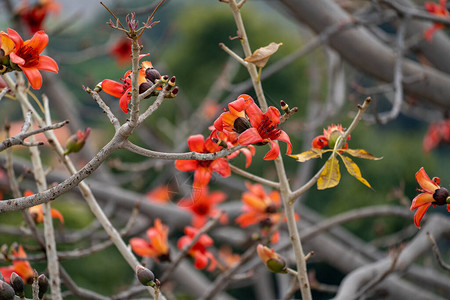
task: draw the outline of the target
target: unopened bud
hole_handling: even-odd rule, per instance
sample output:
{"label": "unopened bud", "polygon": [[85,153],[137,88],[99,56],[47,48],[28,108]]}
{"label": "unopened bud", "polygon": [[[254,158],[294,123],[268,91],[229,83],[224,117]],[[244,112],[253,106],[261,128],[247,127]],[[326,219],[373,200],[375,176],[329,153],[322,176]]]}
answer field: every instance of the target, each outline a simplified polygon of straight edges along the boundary
{"label": "unopened bud", "polygon": [[141,94],[148,90],[148,89],[152,87],[153,84],[150,82],[144,82],[139,85],[139,94]]}
{"label": "unopened bud", "polygon": [[147,268],[144,267],[140,265],[139,264],[136,268],[136,275],[141,284],[145,286],[152,286],[155,284],[154,281],[155,278],[153,272]]}
{"label": "unopened bud", "polygon": [[176,77],[174,76],[172,76],[169,81],[168,83],[172,88],[174,86],[176,81]]}
{"label": "unopened bud", "polygon": [[153,68],[147,68],[145,71],[145,78],[149,80],[153,83],[156,83],[156,80],[159,80],[161,77],[160,73],[155,69]]}
{"label": "unopened bud", "polygon": [[16,295],[20,296],[18,297],[23,297],[24,295],[24,284],[23,280],[17,273],[13,272],[10,277],[10,283],[14,290]]}
{"label": "unopened bud", "polygon": [[97,93],[101,91],[102,91],[102,82],[99,82],[96,86],[95,85],[94,92],[98,92]]}
{"label": "unopened bud", "polygon": [[163,83],[167,82],[168,78],[169,79],[168,75],[165,75],[161,77],[161,79]]}
{"label": "unopened bud", "polygon": [[266,263],[267,268],[271,271],[275,273],[285,273],[286,271],[286,262],[281,258],[272,258],[274,259],[269,259]]}
{"label": "unopened bud", "polygon": [[178,87],[174,87],[172,90],[171,94],[176,95],[177,95],[178,91],[179,93],[179,88]]}
{"label": "unopened bud", "polygon": [[286,114],[289,114],[290,113],[290,109],[289,107],[285,101],[281,100],[280,102],[281,108]]}
{"label": "unopened bud", "polygon": [[227,147],[228,149],[228,146],[226,142],[220,139],[213,137],[215,138],[211,138],[212,141],[218,145],[226,149]]}
{"label": "unopened bud", "polygon": [[42,299],[47,291],[48,291],[49,287],[49,282],[45,274],[41,274],[38,278],[38,282],[39,292],[38,294],[40,299]]}
{"label": "unopened bud", "polygon": [[70,153],[78,152],[83,148],[88,137],[91,131],[91,128],[88,128],[84,131],[78,130],[78,132],[70,137],[69,138],[66,143],[66,149],[64,153],[64,155],[66,155]]}
{"label": "unopened bud", "polygon": [[8,284],[4,281],[0,280],[0,300],[13,300],[15,297],[15,293],[13,288]]}

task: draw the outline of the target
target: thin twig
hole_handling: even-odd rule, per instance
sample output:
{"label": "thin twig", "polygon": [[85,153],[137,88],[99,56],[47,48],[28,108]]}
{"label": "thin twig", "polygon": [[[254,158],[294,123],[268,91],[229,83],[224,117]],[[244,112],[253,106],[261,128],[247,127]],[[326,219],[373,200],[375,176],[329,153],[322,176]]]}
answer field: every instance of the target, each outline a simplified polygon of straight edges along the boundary
{"label": "thin twig", "polygon": [[428,240],[429,238],[431,245],[432,243],[432,249],[435,256],[439,264],[444,270],[449,271],[450,271],[450,264],[445,263],[442,258],[438,247],[436,242],[433,236],[428,232],[427,231]]}
{"label": "thin twig", "polygon": [[231,171],[238,175],[240,175],[254,181],[272,188],[279,189],[281,185],[277,182],[271,181],[262,177],[252,174],[241,169],[233,165],[229,164]]}

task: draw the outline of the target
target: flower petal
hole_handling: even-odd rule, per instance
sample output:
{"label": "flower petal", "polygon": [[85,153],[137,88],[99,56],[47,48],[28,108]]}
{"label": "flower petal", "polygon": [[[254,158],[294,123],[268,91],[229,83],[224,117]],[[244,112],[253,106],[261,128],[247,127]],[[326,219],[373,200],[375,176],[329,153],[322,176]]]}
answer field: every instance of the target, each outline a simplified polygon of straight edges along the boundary
{"label": "flower petal", "polygon": [[273,160],[277,158],[279,154],[279,144],[274,141],[270,140],[269,139],[271,148],[269,152],[265,155],[264,160]]}
{"label": "flower petal", "polygon": [[435,202],[434,198],[433,198],[432,194],[428,193],[422,193],[418,195],[413,199],[410,209],[411,210],[417,209],[418,207]]}
{"label": "flower petal", "polygon": [[227,160],[224,158],[220,158],[215,160],[214,160],[211,165],[211,169],[219,174],[224,177],[227,177],[231,175],[231,171]]}
{"label": "flower petal", "polygon": [[255,128],[249,128],[239,135],[238,142],[242,145],[249,145],[261,142],[263,141],[262,137],[259,134],[257,129]]}
{"label": "flower petal", "polygon": [[154,255],[155,253],[154,249],[150,246],[148,242],[140,238],[133,238],[131,239],[130,239],[129,243],[133,251],[140,256],[145,257],[150,257]]}
{"label": "flower petal", "polygon": [[108,79],[104,79],[101,84],[102,88],[103,91],[112,96],[117,98],[121,98],[124,92],[124,84]]}
{"label": "flower petal", "polygon": [[420,186],[426,191],[433,194],[435,191],[435,190],[439,188],[439,186],[429,178],[425,171],[423,167],[415,174],[415,177]]}
{"label": "flower petal", "polygon": [[193,185],[194,189],[200,189],[204,187],[208,184],[210,180],[212,175],[212,171],[211,167],[209,167],[199,166],[196,170],[194,176],[194,181]]}
{"label": "flower petal", "polygon": [[47,34],[43,31],[42,30],[37,32],[36,32],[31,39],[24,42],[24,46],[30,47],[34,49],[39,54],[43,51],[48,44],[49,39]]}
{"label": "flower petal", "polygon": [[58,73],[59,69],[57,63],[50,57],[44,55],[40,55],[42,56],[39,56],[39,62],[37,66],[36,65],[37,69],[51,72]]}
{"label": "flower petal", "polygon": [[27,68],[25,67],[21,67],[21,68],[31,85],[33,89],[40,89],[42,85],[42,77],[39,71],[36,67]]}
{"label": "flower petal", "polygon": [[286,132],[285,132],[281,130],[280,133],[280,135],[275,139],[281,141],[286,142],[287,146],[286,154],[289,155],[292,153],[292,145],[290,141],[290,139]]}
{"label": "flower petal", "polygon": [[180,171],[193,171],[197,169],[198,165],[198,161],[196,160],[176,160],[175,163],[175,167]]}
{"label": "flower petal", "polygon": [[278,125],[280,122],[280,117],[281,115],[278,109],[272,106],[270,106],[266,112],[264,114],[265,117],[268,117],[271,122],[271,125],[278,126]]}
{"label": "flower petal", "polygon": [[203,135],[199,134],[197,135],[193,135],[189,137],[187,141],[188,143],[189,148],[191,151],[192,152],[204,153],[205,148],[204,145],[205,143]]}
{"label": "flower petal", "polygon": [[130,88],[126,90],[120,98],[119,103],[120,108],[121,108],[124,113],[128,113],[129,109],[128,107],[131,100],[131,86]]}
{"label": "flower petal", "polygon": [[25,64],[25,60],[21,57],[20,57],[13,52],[11,52],[9,56],[11,61],[16,64],[20,66],[21,66]]}
{"label": "flower petal", "polygon": [[261,110],[255,103],[252,103],[247,107],[246,112],[246,113],[250,122],[253,127],[257,128],[258,126],[262,121],[264,116]]}
{"label": "flower petal", "polygon": [[14,43],[17,50],[23,46],[23,39],[21,37],[15,30],[8,28],[7,31],[7,33],[10,39],[13,40]]}
{"label": "flower petal", "polygon": [[421,228],[420,224],[421,220],[423,217],[428,208],[430,207],[431,203],[419,207],[416,212],[414,216],[414,222],[416,226],[420,229]]}

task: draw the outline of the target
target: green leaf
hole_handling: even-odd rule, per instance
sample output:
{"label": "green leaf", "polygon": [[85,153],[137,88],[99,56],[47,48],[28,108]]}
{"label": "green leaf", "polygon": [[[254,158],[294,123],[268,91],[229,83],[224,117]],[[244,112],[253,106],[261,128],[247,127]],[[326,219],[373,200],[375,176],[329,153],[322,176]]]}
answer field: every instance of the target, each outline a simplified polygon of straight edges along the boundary
{"label": "green leaf", "polygon": [[339,154],[349,174],[356,178],[357,179],[365,185],[370,188],[372,188],[368,181],[362,177],[361,172],[359,168],[355,162],[350,158],[346,156]]}
{"label": "green leaf", "polygon": [[375,160],[379,160],[383,158],[384,157],[376,157],[365,150],[363,149],[342,149],[342,150],[351,155],[355,157],[366,159]]}
{"label": "green leaf", "polygon": [[311,149],[306,151],[299,154],[293,155],[288,155],[296,159],[300,162],[304,162],[315,158],[322,157],[322,150],[313,148]]}
{"label": "green leaf", "polygon": [[320,191],[321,190],[333,187],[339,184],[340,179],[341,175],[339,169],[339,163],[336,157],[332,156],[325,164],[324,169],[320,175],[320,176],[317,182],[317,187]]}

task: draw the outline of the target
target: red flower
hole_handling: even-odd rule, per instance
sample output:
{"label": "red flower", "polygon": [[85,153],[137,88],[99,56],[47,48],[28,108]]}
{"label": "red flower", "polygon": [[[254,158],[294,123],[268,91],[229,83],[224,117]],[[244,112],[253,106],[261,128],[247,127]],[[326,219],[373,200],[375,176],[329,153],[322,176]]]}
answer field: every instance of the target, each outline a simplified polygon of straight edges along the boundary
{"label": "red flower", "polygon": [[[102,90],[111,95],[115,97],[120,99],[119,104],[123,112],[128,113],[129,109],[128,106],[131,99],[131,90],[132,86],[131,81],[133,75],[131,70],[129,70],[124,74],[124,78],[120,79],[123,83],[108,79],[103,80],[101,84]],[[153,68],[151,62],[147,61],[142,62],[142,66],[139,70],[138,77],[139,93],[142,93],[152,86],[155,82],[148,78],[154,78],[154,73],[146,70],[153,70],[160,74],[155,70]],[[150,55],[148,54],[144,54],[139,56],[139,60],[143,57]],[[160,75],[156,78],[159,79]]]}
{"label": "red flower", "polygon": [[[43,208],[42,204],[40,204],[29,208],[28,211],[35,222],[37,224],[43,223],[44,219]],[[64,221],[63,215],[57,210],[52,208],[51,208],[50,212],[52,218],[57,218],[63,225]],[[34,194],[34,193],[28,190],[24,192],[24,196],[26,197]]]}
{"label": "red flower", "polygon": [[119,66],[123,66],[130,62],[132,53],[131,47],[132,45],[131,40],[125,37],[121,37],[123,38],[118,39],[112,46],[109,53],[116,58],[116,61]]}
{"label": "red flower", "polygon": [[[243,193],[242,200],[244,202],[243,213],[235,220],[239,225],[244,228],[254,224],[259,224],[262,229],[263,236],[266,236],[271,231],[272,227],[280,221],[282,217],[281,208],[281,199],[279,191],[272,191],[268,195],[261,184],[252,184],[246,181],[246,186],[248,191]],[[279,232],[274,232],[271,238],[272,243],[277,243],[279,239]]]}
{"label": "red flower", "polygon": [[417,227],[420,228],[420,222],[425,213],[432,203],[433,206],[440,205],[447,205],[447,209],[450,213],[450,200],[449,193],[447,189],[439,186],[441,180],[437,177],[434,177],[431,181],[426,173],[423,166],[415,175],[417,181],[422,188],[417,190],[422,192],[414,198],[411,205],[410,210],[414,210],[417,209],[414,216],[414,222]]}
{"label": "red flower", "polygon": [[442,143],[450,143],[450,119],[441,121],[430,124],[426,134],[423,141],[423,148],[426,153],[430,152],[433,149],[437,147]]}
{"label": "red flower", "polygon": [[[194,266],[198,269],[202,269],[206,268],[209,263],[208,271],[213,271],[217,265],[217,261],[213,254],[206,249],[213,245],[213,240],[209,236],[205,234],[201,234],[199,240],[193,245],[191,247],[188,252],[189,255],[194,258]],[[192,241],[197,234],[199,230],[189,226],[187,226],[184,231],[186,235],[181,237],[177,242],[177,246],[180,250],[183,249],[192,243]]]}
{"label": "red flower", "polygon": [[48,35],[43,31],[39,31],[33,35],[31,39],[24,42],[18,33],[12,29],[8,28],[7,30],[9,38],[14,42],[14,50],[9,55],[11,62],[17,65],[22,70],[34,89],[39,89],[42,85],[42,77],[39,71],[40,70],[48,71],[56,73],[58,72],[58,65],[52,58],[40,54],[48,44]]}
{"label": "red flower", "polygon": [[[31,267],[30,263],[26,260],[13,260],[13,266],[0,267],[0,272],[8,283],[11,275],[14,272],[18,274],[25,282],[29,282],[32,280],[34,271]],[[19,245],[18,248],[13,251],[13,255],[18,258],[26,259],[27,256],[21,245]]]}
{"label": "red flower", "polygon": [[[222,192],[218,191],[210,193],[208,191],[208,187],[203,188],[198,190],[193,190],[192,197],[190,198],[184,198],[179,201],[178,206],[189,211],[193,214],[193,226],[196,228],[200,228],[204,226],[209,218],[213,218],[220,214],[220,210],[216,209],[215,206],[219,203],[223,202],[226,198],[226,194]],[[220,219],[221,223],[227,223],[227,217],[224,213]]]}
{"label": "red flower", "polygon": [[148,229],[146,233],[148,238],[149,242],[143,239],[139,238],[132,238],[129,242],[132,249],[135,253],[141,256],[146,257],[150,257],[158,261],[170,261],[170,249],[168,243],[168,234],[169,230],[167,226],[163,225],[160,219],[155,219],[154,226]]}
{"label": "red flower", "polygon": [[169,202],[171,197],[169,187],[166,185],[162,185],[150,191],[146,194],[147,199],[152,202],[159,203],[161,204]]}
{"label": "red flower", "polygon": [[34,33],[42,29],[42,24],[45,18],[49,12],[53,13],[58,14],[60,10],[60,3],[52,0],[40,0],[34,5],[30,7],[26,1],[20,8],[18,13],[21,19],[27,24],[29,28],[31,33]]}
{"label": "red flower", "polygon": [[[323,135],[318,136],[314,139],[312,143],[312,147],[318,149],[322,149],[323,147],[327,146],[332,149],[334,148],[335,142],[336,144],[338,138],[344,134],[344,130],[340,124],[334,125],[336,124],[330,124],[327,129],[323,129]],[[343,149],[347,149],[348,148],[348,144],[346,142],[343,148]],[[348,136],[347,141],[350,140],[350,136]]]}
{"label": "red flower", "polygon": [[[226,177],[231,175],[230,166],[229,168],[228,161],[224,158],[220,158],[213,160],[175,160],[175,167],[181,171],[195,171],[194,176],[194,181],[193,185],[194,189],[200,189],[206,186],[209,182],[213,172],[214,171],[220,174],[221,176]],[[193,135],[188,138],[188,144],[190,151],[201,153],[214,153],[220,151],[221,147],[216,144],[209,138],[205,141],[203,135]]]}
{"label": "red flower", "polygon": [[[437,4],[433,2],[425,2],[425,9],[430,13],[437,16],[442,17],[449,17],[449,12],[446,7],[446,4],[447,0],[440,0],[440,4]],[[431,42],[433,34],[437,31],[446,27],[441,23],[433,23],[433,26],[427,29],[424,34],[425,38],[430,42]]]}
{"label": "red flower", "polygon": [[280,121],[280,114],[279,110],[272,106],[263,114],[260,108],[256,105],[251,97],[247,95],[240,95],[238,99],[229,104],[229,111],[222,114],[214,123],[215,128],[220,131],[226,130],[236,132],[240,134],[238,140],[240,145],[249,145],[253,144],[260,145],[264,145],[270,143],[271,149],[264,157],[265,160],[272,160],[278,157],[279,153],[279,147],[275,140],[283,141],[287,143],[287,154],[291,154],[292,148],[289,137],[284,131],[278,128]]}

